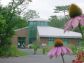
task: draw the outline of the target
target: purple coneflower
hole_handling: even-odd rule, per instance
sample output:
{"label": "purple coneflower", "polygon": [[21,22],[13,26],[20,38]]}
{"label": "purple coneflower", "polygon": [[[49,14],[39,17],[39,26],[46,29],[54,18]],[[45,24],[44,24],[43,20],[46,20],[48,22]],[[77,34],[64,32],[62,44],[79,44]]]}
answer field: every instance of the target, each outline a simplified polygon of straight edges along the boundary
{"label": "purple coneflower", "polygon": [[55,57],[57,57],[61,55],[63,62],[64,63],[65,63],[64,60],[64,59],[63,55],[67,54],[71,54],[72,53],[71,49],[70,49],[67,47],[63,46],[63,41],[60,39],[56,39],[54,48],[53,48],[49,51],[48,55],[50,58]]}
{"label": "purple coneflower", "polygon": [[84,15],[82,14],[82,10],[76,5],[75,4],[71,4],[69,8],[69,12],[70,20],[65,24],[64,31],[65,33],[68,29],[68,31],[72,29],[76,29],[74,28],[78,27],[82,35],[82,38],[84,38],[83,33],[81,27],[82,26],[84,26]]}
{"label": "purple coneflower", "polygon": [[64,27],[65,32],[68,30],[74,29],[75,28],[79,26],[79,25],[84,26],[84,16],[82,15],[80,16],[79,16],[72,18],[65,24],[65,29]]}

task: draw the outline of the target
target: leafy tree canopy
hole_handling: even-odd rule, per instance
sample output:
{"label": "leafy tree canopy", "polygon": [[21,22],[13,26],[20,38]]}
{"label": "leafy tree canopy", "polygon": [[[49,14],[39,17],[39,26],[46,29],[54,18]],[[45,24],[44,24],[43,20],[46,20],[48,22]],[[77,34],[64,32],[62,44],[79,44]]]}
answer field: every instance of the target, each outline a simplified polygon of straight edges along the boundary
{"label": "leafy tree canopy", "polygon": [[65,11],[66,13],[69,9],[69,5],[64,5],[66,6],[56,6],[54,10],[54,13],[58,13],[63,12],[65,16]]}
{"label": "leafy tree canopy", "polygon": [[34,10],[29,10],[24,14],[24,18],[27,20],[34,18],[39,18],[40,17],[36,11]]}
{"label": "leafy tree canopy", "polygon": [[67,19],[64,18],[66,17],[63,17],[51,16],[49,20],[50,20],[49,25],[55,27],[60,28],[64,28],[64,25],[67,20]]}
{"label": "leafy tree canopy", "polygon": [[[14,34],[14,30],[17,28],[19,28],[25,26],[27,22],[20,16],[19,17],[20,13],[18,15],[19,9],[18,10],[19,6],[23,4],[26,0],[12,0],[9,4],[8,6],[4,7],[0,6],[0,55],[3,54],[1,55],[6,55],[7,54],[8,56],[8,52],[10,48],[11,44],[11,38]],[[28,0],[26,1],[30,2]],[[20,12],[21,12],[21,11],[20,10]],[[7,53],[6,54],[6,52],[7,52]]]}

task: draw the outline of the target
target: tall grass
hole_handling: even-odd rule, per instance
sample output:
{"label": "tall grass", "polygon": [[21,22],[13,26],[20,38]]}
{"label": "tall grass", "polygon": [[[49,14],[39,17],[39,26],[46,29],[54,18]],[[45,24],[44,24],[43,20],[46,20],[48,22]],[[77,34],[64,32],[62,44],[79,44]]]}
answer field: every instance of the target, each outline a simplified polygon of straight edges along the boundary
{"label": "tall grass", "polygon": [[9,47],[7,51],[6,48],[2,47],[4,48],[0,48],[0,56],[3,57],[11,57],[9,56],[14,57],[16,57],[25,55],[25,53],[19,50],[15,45],[11,45],[10,49]]}

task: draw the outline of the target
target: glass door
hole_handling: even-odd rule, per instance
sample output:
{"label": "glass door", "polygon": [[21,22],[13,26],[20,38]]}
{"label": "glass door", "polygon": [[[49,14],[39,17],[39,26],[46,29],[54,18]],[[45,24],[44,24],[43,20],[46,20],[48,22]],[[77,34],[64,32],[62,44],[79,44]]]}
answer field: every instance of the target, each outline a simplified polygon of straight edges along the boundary
{"label": "glass door", "polygon": [[18,37],[18,47],[21,48],[25,48],[26,38],[27,37]]}

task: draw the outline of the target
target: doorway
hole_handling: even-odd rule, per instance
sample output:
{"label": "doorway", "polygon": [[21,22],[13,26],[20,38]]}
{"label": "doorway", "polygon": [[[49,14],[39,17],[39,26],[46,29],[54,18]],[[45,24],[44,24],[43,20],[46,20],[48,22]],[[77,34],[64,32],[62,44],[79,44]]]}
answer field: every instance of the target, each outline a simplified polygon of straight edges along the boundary
{"label": "doorway", "polygon": [[26,38],[27,37],[18,37],[18,48],[25,48]]}

